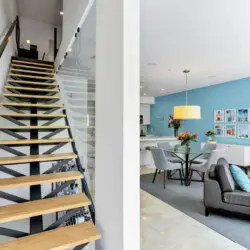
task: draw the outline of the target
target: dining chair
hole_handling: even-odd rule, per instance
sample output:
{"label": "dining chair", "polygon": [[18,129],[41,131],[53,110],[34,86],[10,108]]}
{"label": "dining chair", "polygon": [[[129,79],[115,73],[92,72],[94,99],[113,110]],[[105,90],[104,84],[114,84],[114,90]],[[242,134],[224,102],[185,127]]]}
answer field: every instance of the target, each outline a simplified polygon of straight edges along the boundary
{"label": "dining chair", "polygon": [[201,163],[195,163],[191,161],[190,163],[189,172],[189,179],[190,185],[191,183],[193,172],[195,172],[199,173],[202,178],[202,181],[204,181],[204,178],[205,174],[208,170],[212,164],[216,164],[218,160],[219,159],[224,156],[225,150],[212,150],[207,160],[205,160]]}
{"label": "dining chair", "polygon": [[[204,154],[198,157],[193,160],[190,161],[191,164],[202,164],[204,163],[209,159],[210,155],[211,154]],[[202,150],[216,150],[217,148],[217,144],[210,143],[206,142],[206,143],[200,145]]]}
{"label": "dining chair", "polygon": [[164,152],[164,150],[160,148],[152,148],[151,150],[156,169],[152,183],[154,183],[158,171],[162,171],[164,172],[163,177],[164,184],[164,188],[165,190],[166,182],[166,172],[175,170],[179,171],[180,178],[181,182],[181,185],[183,185],[182,176],[182,167],[180,163],[173,163],[168,160],[168,158]]}
{"label": "dining chair", "polygon": [[177,163],[181,164],[182,168],[182,174],[183,172],[183,164],[185,163],[184,159],[183,159],[177,155],[173,153],[167,151],[172,147],[174,147],[168,142],[158,142],[157,144],[158,148],[159,148],[163,149],[166,156],[168,160],[169,161],[173,163]]}

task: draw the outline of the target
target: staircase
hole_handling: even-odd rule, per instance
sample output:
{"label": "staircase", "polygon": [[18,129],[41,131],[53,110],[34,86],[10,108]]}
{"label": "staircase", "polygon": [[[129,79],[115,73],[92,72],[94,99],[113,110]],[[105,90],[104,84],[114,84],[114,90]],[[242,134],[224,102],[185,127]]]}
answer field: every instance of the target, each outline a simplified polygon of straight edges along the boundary
{"label": "staircase", "polygon": [[[29,218],[30,229],[28,233],[0,226],[0,234],[14,239],[0,244],[0,250],[32,250],[65,249],[69,248],[82,249],[90,242],[100,239],[100,235],[94,223],[95,219],[94,207],[81,164],[68,122],[66,112],[63,105],[57,103],[60,99],[60,91],[54,75],[53,63],[12,57],[9,78],[4,88],[3,99],[0,103],[8,112],[0,112],[0,116],[13,125],[7,126],[0,126],[0,131],[12,137],[11,140],[0,140],[0,148],[4,157],[0,157],[0,171],[11,178],[0,178],[0,197],[15,204],[0,206],[0,223],[6,223]],[[8,193],[9,188],[24,188],[29,186],[30,192],[30,200]],[[88,216],[82,217],[86,220],[80,224],[68,222],[83,208],[88,212],[90,218],[87,222]],[[63,190],[76,182],[80,183],[80,192],[62,196]],[[56,218],[48,227],[44,227],[43,215],[56,213]],[[29,176],[17,171],[19,164],[27,164],[22,166],[29,168]],[[72,152],[62,153],[55,152],[68,144],[71,144]],[[50,192],[44,195],[41,188],[44,184],[53,186]],[[67,131],[68,138],[57,138],[62,131]],[[67,169],[61,167],[73,162],[75,169]],[[29,147],[29,155],[23,152],[17,148]],[[62,125],[53,125],[58,121],[64,121]],[[46,170],[39,165],[46,163]]]}

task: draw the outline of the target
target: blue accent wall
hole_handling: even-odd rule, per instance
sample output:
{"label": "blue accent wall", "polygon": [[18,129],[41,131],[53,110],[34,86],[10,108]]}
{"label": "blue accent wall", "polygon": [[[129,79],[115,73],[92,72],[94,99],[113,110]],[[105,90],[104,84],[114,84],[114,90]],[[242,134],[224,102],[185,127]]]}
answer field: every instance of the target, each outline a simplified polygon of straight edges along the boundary
{"label": "blue accent wall", "polygon": [[[215,109],[227,109],[250,108],[250,77],[242,79],[224,83],[202,88],[195,89],[188,91],[188,103],[191,105],[199,105],[201,108],[201,112],[202,120],[185,120],[183,126],[179,131],[190,131],[194,133],[198,133],[198,141],[206,141],[207,139],[205,132],[214,128],[213,114]],[[173,129],[168,128],[168,116],[173,113],[173,107],[179,105],[185,105],[185,92],[182,92],[165,96],[155,97],[155,105],[151,105],[151,128],[156,136],[173,136]],[[216,137],[217,142],[235,144],[250,145],[250,139],[244,139],[220,137]],[[237,125],[236,130],[237,132]]]}

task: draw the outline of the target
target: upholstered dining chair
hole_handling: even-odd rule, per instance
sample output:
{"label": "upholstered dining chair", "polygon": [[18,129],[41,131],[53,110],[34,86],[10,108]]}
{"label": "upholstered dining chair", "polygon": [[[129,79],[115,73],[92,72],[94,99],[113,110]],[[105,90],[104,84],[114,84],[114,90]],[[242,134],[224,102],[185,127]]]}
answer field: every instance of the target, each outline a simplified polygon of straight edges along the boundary
{"label": "upholstered dining chair", "polygon": [[189,177],[190,185],[191,183],[193,172],[198,172],[201,176],[202,177],[202,181],[204,181],[204,178],[205,174],[208,170],[212,164],[216,164],[218,160],[219,159],[224,156],[225,150],[212,150],[210,155],[209,156],[207,160],[202,161],[202,163],[198,163],[190,162],[189,173]]}
{"label": "upholstered dining chair", "polygon": [[185,161],[180,156],[179,158],[176,154],[169,152],[168,153],[168,149],[172,147],[169,142],[158,142],[157,144],[158,148],[159,148],[163,149],[166,156],[168,160],[169,161],[173,163],[180,163],[182,167],[182,173],[183,171],[183,165]]}
{"label": "upholstered dining chair", "polygon": [[181,185],[183,185],[182,176],[182,165],[179,163],[173,163],[168,160],[168,158],[164,152],[164,150],[160,148],[152,148],[151,150],[154,161],[156,168],[156,169],[152,183],[154,183],[158,171],[163,171],[164,175],[163,174],[164,188],[165,190],[166,182],[166,172],[175,170],[179,171],[180,178],[181,182]]}

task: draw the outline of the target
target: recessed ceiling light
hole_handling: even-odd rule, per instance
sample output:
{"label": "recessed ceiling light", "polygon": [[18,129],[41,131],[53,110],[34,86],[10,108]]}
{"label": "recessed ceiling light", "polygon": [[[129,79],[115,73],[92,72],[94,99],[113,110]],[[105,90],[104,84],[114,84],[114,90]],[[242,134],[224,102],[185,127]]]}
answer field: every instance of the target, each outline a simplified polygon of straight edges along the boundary
{"label": "recessed ceiling light", "polygon": [[150,62],[149,61],[148,66],[156,66],[158,64],[154,62]]}
{"label": "recessed ceiling light", "polygon": [[68,51],[71,52],[72,50],[70,47]]}
{"label": "recessed ceiling light", "polygon": [[29,44],[31,43],[30,40],[25,41]]}
{"label": "recessed ceiling light", "polygon": [[60,11],[60,15],[64,15],[64,12],[62,11]]}
{"label": "recessed ceiling light", "polygon": [[147,95],[145,92],[144,95]]}
{"label": "recessed ceiling light", "polygon": [[164,91],[163,87],[161,90],[162,91]]}

